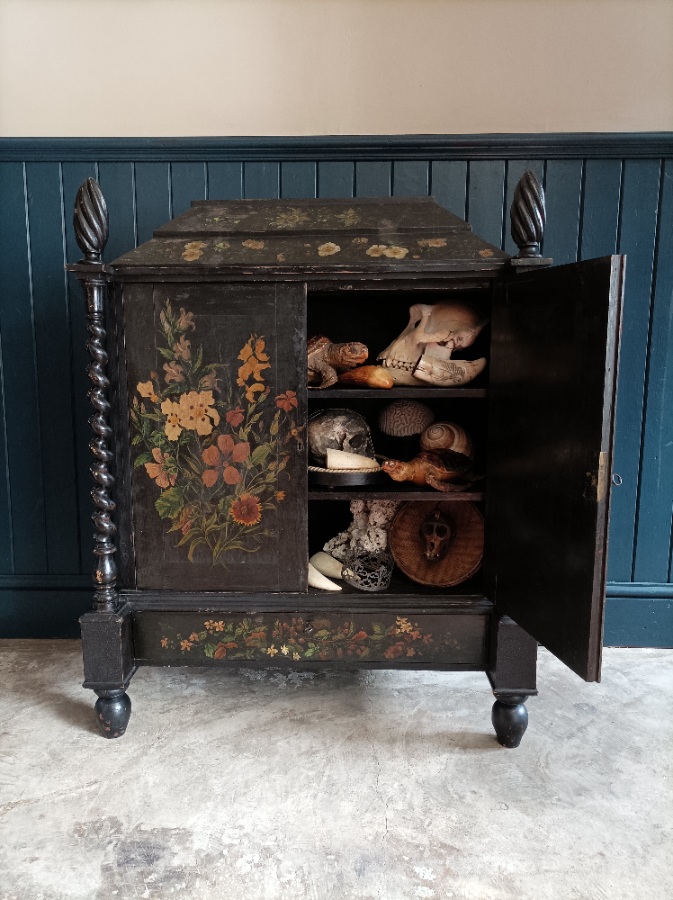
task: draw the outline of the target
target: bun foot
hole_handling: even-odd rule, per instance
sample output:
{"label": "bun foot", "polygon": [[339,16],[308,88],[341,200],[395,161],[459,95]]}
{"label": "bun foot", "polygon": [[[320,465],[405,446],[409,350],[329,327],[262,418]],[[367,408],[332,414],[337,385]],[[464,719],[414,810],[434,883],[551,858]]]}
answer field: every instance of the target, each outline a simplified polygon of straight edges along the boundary
{"label": "bun foot", "polygon": [[492,709],[492,722],[498,742],[506,748],[514,748],[518,747],[525,732],[528,724],[528,713],[524,704],[528,695],[502,694],[495,693],[496,699]]}
{"label": "bun foot", "polygon": [[125,733],[131,714],[131,700],[124,690],[119,689],[95,691],[99,698],[95,705],[96,720],[102,734],[107,738],[116,738],[121,736]]}

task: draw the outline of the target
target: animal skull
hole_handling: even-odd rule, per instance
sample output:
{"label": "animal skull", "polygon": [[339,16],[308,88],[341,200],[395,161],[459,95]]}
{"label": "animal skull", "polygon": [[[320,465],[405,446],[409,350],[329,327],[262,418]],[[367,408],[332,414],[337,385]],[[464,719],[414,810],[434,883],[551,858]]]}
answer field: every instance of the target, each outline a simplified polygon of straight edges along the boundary
{"label": "animal skull", "polygon": [[436,507],[421,524],[420,532],[424,545],[424,556],[429,561],[438,561],[444,558],[446,554],[453,535],[453,531],[449,519]]}
{"label": "animal skull", "polygon": [[414,304],[409,311],[409,323],[403,332],[379,355],[378,360],[390,373],[397,384],[416,385],[421,381],[440,386],[455,386],[464,384],[472,380],[485,368],[486,358],[470,361],[452,359],[452,352],[472,345],[487,321],[471,307],[459,302],[433,304]]}

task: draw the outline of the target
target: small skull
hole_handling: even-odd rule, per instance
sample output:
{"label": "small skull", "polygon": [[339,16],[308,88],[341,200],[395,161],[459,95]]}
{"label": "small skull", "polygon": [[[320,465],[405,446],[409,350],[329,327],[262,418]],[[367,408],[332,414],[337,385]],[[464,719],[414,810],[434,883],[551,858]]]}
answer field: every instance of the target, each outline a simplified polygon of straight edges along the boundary
{"label": "small skull", "polygon": [[444,558],[448,550],[453,534],[453,530],[449,519],[436,507],[421,524],[420,532],[424,545],[424,556],[429,561],[438,561]]}

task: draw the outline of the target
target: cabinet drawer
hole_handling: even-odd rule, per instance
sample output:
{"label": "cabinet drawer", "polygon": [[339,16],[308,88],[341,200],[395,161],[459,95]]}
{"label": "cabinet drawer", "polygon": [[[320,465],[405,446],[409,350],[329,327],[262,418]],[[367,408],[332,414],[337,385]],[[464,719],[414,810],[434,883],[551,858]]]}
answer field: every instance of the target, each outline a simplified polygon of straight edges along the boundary
{"label": "cabinet drawer", "polygon": [[135,611],[134,620],[135,657],[138,663],[207,666],[247,661],[290,666],[319,662],[422,667],[429,665],[482,668],[485,664],[488,613],[421,614],[396,610],[382,613],[358,612],[266,612],[259,614],[232,613]]}

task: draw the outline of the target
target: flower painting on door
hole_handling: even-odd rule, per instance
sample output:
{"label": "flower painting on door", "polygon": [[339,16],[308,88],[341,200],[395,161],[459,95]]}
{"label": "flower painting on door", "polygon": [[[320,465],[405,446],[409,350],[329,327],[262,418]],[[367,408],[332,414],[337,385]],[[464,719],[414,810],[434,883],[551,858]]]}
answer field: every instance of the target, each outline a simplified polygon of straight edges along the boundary
{"label": "flower painting on door", "polygon": [[275,397],[268,384],[274,364],[263,335],[251,334],[234,360],[204,361],[202,345],[196,346],[197,325],[194,314],[182,307],[176,311],[167,299],[160,312],[158,351],[163,359],[161,371],[148,371],[146,380],[137,383],[131,406],[132,444],[135,448],[134,469],[141,470],[156,486],[155,506],[157,515],[168,522],[167,532],[175,534],[175,545],[193,562],[196,554],[226,565],[226,553],[236,550],[254,554],[273,533],[275,519],[271,514],[285,498],[287,485],[279,489],[293,446],[302,443],[293,419],[298,403],[296,392],[287,389]]}

